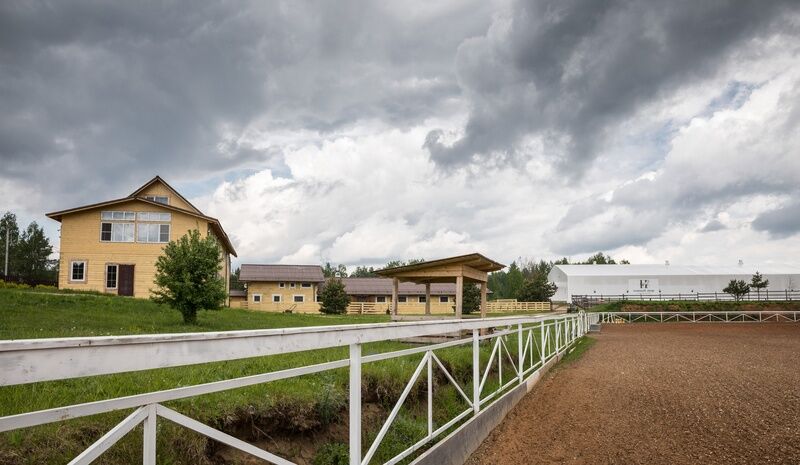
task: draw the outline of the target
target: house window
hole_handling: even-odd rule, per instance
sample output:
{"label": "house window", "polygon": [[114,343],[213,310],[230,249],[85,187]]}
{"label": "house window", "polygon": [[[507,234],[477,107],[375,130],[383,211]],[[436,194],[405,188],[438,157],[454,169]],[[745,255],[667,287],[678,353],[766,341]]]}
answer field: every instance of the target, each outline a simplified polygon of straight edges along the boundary
{"label": "house window", "polygon": [[442,303],[448,303],[449,301],[449,297],[447,296],[440,296],[439,298],[439,302]]}
{"label": "house window", "polygon": [[110,264],[106,266],[106,289],[117,289],[117,284],[118,266],[115,264]]}
{"label": "house window", "polygon": [[386,301],[386,296],[376,296],[376,302],[379,303],[385,303]]}
{"label": "house window", "polygon": [[427,296],[419,296],[418,299],[419,303],[426,303]]}
{"label": "house window", "polygon": [[71,281],[86,281],[86,261],[72,261],[70,267],[70,275]]}
{"label": "house window", "polygon": [[311,283],[302,283],[302,285],[301,286],[305,288],[309,288],[311,287]]}
{"label": "house window", "polygon": [[101,241],[110,242],[133,242],[134,234],[134,223],[109,223],[105,222],[101,224]]}
{"label": "house window", "polygon": [[280,281],[279,286],[280,288],[284,288],[285,287],[285,283],[281,282]]}
{"label": "house window", "polygon": [[131,221],[135,220],[136,214],[135,212],[125,211],[101,211],[101,220],[126,221]]}
{"label": "house window", "polygon": [[296,283],[290,283],[290,287],[293,288],[297,287],[296,286]]}
{"label": "house window", "polygon": [[304,295],[294,295],[293,297],[293,301],[297,303],[303,303],[304,301]]}
{"label": "house window", "polygon": [[170,224],[139,224],[137,230],[137,241],[144,243],[165,243],[169,242],[170,230]]}
{"label": "house window", "polygon": [[260,294],[253,294],[253,302],[256,303],[261,303],[262,301],[262,295]]}
{"label": "house window", "polygon": [[406,303],[407,301],[407,297],[405,296],[398,296],[398,302],[401,303]]}
{"label": "house window", "polygon": [[167,222],[171,221],[171,213],[157,212],[137,212],[137,221],[152,221]]}
{"label": "house window", "polygon": [[144,196],[145,199],[155,202],[167,205],[169,204],[169,200],[168,196],[167,196],[146,195],[148,196]]}
{"label": "house window", "polygon": [[282,300],[282,298],[280,294],[273,294],[272,297],[272,302],[275,303],[280,303]]}

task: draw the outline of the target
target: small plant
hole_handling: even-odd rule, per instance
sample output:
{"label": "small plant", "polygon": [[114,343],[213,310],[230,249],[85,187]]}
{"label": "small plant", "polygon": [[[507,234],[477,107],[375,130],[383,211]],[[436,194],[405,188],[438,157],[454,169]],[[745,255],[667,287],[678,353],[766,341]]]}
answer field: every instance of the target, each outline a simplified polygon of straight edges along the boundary
{"label": "small plant", "polygon": [[762,275],[757,271],[752,277],[750,285],[751,288],[756,289],[758,297],[758,300],[760,300],[760,291],[768,287],[769,285],[769,279],[764,279]]}
{"label": "small plant", "polygon": [[348,465],[349,461],[349,453],[348,446],[343,443],[337,442],[323,445],[317,452],[312,461],[313,465]]}
{"label": "small plant", "polygon": [[331,278],[326,283],[320,293],[320,302],[321,300],[320,312],[327,314],[345,314],[350,301],[350,297],[346,292],[344,284],[339,278]]}
{"label": "small plant", "polygon": [[212,236],[201,238],[198,230],[193,230],[176,241],[169,242],[164,248],[164,253],[157,259],[155,283],[158,287],[151,298],[155,303],[164,303],[181,312],[185,324],[195,324],[198,310],[217,310],[221,308],[226,296],[225,281],[219,274],[221,267],[220,261],[221,251],[216,239]]}
{"label": "small plant", "polygon": [[741,280],[736,280],[734,279],[729,282],[728,286],[723,289],[723,292],[733,295],[735,300],[738,302],[742,300],[742,297],[750,292],[750,286],[745,281]]}

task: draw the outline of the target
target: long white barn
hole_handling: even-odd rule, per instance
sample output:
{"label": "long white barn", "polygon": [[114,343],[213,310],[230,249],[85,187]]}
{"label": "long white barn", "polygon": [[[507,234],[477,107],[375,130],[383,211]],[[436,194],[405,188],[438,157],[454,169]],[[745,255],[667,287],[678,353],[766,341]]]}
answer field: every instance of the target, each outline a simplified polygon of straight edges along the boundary
{"label": "long white barn", "polygon": [[549,275],[549,280],[559,286],[553,301],[571,301],[573,295],[629,295],[633,297],[637,295],[677,294],[721,292],[731,279],[741,279],[749,282],[756,270],[769,279],[768,291],[800,290],[800,267],[784,265],[754,266],[743,265],[733,266],[692,266],[670,265],[555,265]]}

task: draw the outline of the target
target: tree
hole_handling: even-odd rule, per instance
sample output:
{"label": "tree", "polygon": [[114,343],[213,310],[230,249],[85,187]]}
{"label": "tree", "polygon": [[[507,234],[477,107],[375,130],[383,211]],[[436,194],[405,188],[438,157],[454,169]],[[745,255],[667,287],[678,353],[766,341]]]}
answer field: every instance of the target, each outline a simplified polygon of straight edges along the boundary
{"label": "tree", "polygon": [[344,283],[338,278],[329,278],[319,294],[320,300],[320,312],[327,314],[345,314],[350,301],[350,296],[347,294]]}
{"label": "tree", "polygon": [[760,291],[768,287],[769,285],[769,279],[764,279],[762,275],[757,271],[752,277],[750,287],[757,290],[758,299],[760,300]]}
{"label": "tree", "polygon": [[462,314],[470,314],[480,309],[481,297],[479,287],[472,283],[467,283],[463,286],[462,297]]}
{"label": "tree", "polygon": [[424,258],[417,258],[415,259],[411,259],[407,261],[396,260],[392,260],[387,263],[384,268],[391,268],[411,265],[424,262]]}
{"label": "tree", "polygon": [[15,248],[15,273],[26,282],[30,282],[53,279],[53,266],[55,261],[50,259],[53,249],[44,233],[43,229],[34,221],[27,228],[22,234]]}
{"label": "tree", "polygon": [[9,263],[8,275],[15,275],[14,267],[16,266],[15,259],[15,254],[16,244],[20,234],[15,214],[7,211],[0,219],[0,275],[3,272],[6,258],[6,240],[9,239]]}
{"label": "tree", "polygon": [[193,230],[176,241],[169,242],[155,264],[156,272],[154,283],[159,287],[153,293],[152,300],[158,303],[164,303],[181,312],[185,324],[192,324],[196,322],[197,312],[201,310],[217,310],[221,308],[226,296],[225,281],[219,274],[222,267],[220,262],[221,250],[216,239],[211,235],[201,238],[199,231]]}
{"label": "tree", "polygon": [[590,256],[583,264],[596,264],[600,265],[611,264],[616,264],[616,261],[609,255],[604,255],[603,252],[599,252],[594,255]]}
{"label": "tree", "polygon": [[547,282],[547,276],[542,274],[537,274],[534,278],[526,280],[526,281],[516,298],[520,301],[527,302],[540,302],[549,301],[558,289],[554,282]]}
{"label": "tree", "polygon": [[358,278],[375,277],[379,276],[375,273],[375,269],[372,267],[367,268],[366,266],[357,266],[354,272],[350,273],[350,277]]}
{"label": "tree", "polygon": [[348,277],[347,270],[345,265],[341,264],[334,266],[329,262],[327,262],[323,268],[323,276],[326,278],[344,278]]}
{"label": "tree", "polygon": [[235,271],[231,273],[230,282],[230,290],[245,290],[245,284],[240,281],[240,274],[241,268],[237,267]]}
{"label": "tree", "polygon": [[723,289],[723,292],[733,295],[737,302],[741,300],[744,295],[748,294],[750,290],[750,286],[746,282],[742,280],[736,280],[734,279],[729,282],[728,286]]}
{"label": "tree", "polygon": [[515,298],[524,284],[525,279],[521,271],[516,262],[512,262],[509,268],[506,279],[505,294],[510,298]]}

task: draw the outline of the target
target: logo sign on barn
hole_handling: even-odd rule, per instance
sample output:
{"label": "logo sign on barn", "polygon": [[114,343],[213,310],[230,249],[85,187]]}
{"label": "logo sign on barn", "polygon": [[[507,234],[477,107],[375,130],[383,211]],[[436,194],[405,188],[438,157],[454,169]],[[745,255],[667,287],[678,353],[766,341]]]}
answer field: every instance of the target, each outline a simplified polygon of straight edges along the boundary
{"label": "logo sign on barn", "polygon": [[646,278],[640,278],[636,279],[628,279],[628,289],[630,293],[645,294],[657,293],[659,288],[658,279]]}

